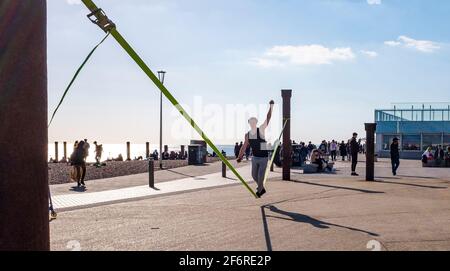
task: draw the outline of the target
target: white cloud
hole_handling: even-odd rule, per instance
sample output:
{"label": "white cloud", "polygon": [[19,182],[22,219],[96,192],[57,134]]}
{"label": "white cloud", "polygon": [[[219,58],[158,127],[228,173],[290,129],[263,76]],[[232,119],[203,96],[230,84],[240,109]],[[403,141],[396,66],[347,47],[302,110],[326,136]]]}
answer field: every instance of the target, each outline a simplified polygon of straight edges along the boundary
{"label": "white cloud", "polygon": [[321,45],[306,45],[304,46],[275,46],[267,50],[262,57],[253,59],[253,63],[262,67],[270,67],[290,65],[318,65],[331,64],[338,61],[348,61],[356,57],[351,48],[335,48],[333,49],[325,47]]}
{"label": "white cloud", "polygon": [[378,55],[378,53],[374,51],[361,50],[360,52],[370,58],[376,58]]}
{"label": "white cloud", "polygon": [[382,1],[380,0],[367,0],[367,3],[370,5],[381,5]]}
{"label": "white cloud", "polygon": [[81,4],[81,0],[66,0],[66,2],[70,5],[77,5]]}
{"label": "white cloud", "polygon": [[431,53],[441,48],[440,47],[437,42],[435,42],[427,40],[418,40],[405,36],[399,36],[397,40],[398,41],[386,41],[385,44],[386,45],[393,47],[403,46],[404,47],[413,49],[418,51],[427,53]]}

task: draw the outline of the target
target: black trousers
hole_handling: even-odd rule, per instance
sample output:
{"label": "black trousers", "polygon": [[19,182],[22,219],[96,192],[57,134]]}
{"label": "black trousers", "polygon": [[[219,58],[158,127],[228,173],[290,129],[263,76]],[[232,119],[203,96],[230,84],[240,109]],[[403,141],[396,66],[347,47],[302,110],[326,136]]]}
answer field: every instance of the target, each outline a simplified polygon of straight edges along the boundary
{"label": "black trousers", "polygon": [[331,155],[332,161],[336,161],[337,151],[333,150],[335,151],[331,151]]}
{"label": "black trousers", "polygon": [[351,168],[352,172],[355,172],[356,171],[356,167],[358,162],[358,153],[354,153],[352,154],[351,155],[351,163],[352,161]]}
{"label": "black trousers", "polygon": [[395,159],[391,159],[392,168],[392,172],[395,173],[396,173],[398,168],[399,168],[400,164],[400,160],[397,158],[393,158]]}
{"label": "black trousers", "polygon": [[84,182],[85,177],[86,173],[86,165],[84,162],[83,165],[81,167],[82,171],[81,176],[81,180],[79,181]]}

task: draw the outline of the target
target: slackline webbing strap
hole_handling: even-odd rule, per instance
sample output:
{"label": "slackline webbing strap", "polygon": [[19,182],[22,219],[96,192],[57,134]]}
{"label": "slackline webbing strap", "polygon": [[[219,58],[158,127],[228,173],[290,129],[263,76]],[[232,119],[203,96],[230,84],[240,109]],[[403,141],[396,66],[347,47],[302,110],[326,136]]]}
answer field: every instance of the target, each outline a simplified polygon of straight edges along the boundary
{"label": "slackline webbing strap", "polygon": [[[161,82],[125,39],[122,36],[117,30],[114,23],[108,19],[104,12],[96,6],[92,0],[81,0],[91,12],[88,16],[92,22],[98,25],[101,29],[110,33],[120,45],[159,89],[164,95],[176,108],[180,113],[190,124],[197,132],[211,149],[215,152],[222,161],[234,174],[254,197],[259,198],[243,178],[213,143],[184,109],[175,98]],[[92,15],[96,17],[96,20],[91,19]]]}
{"label": "slackline webbing strap", "polygon": [[283,134],[288,121],[290,120],[288,119],[286,119],[283,126],[282,130],[277,140],[276,141],[274,146],[272,155],[266,168],[265,174],[264,176],[263,185],[265,186],[270,170],[276,156],[277,151],[280,145],[280,141]]}
{"label": "slackline webbing strap", "polygon": [[107,33],[105,37],[93,48],[82,63],[80,67],[78,68],[70,82],[66,88],[56,108],[53,113],[50,121],[48,125],[49,128],[58,110],[62,104],[69,90],[72,86],[74,82],[85,65],[99,46],[103,43],[110,34],[111,33]]}

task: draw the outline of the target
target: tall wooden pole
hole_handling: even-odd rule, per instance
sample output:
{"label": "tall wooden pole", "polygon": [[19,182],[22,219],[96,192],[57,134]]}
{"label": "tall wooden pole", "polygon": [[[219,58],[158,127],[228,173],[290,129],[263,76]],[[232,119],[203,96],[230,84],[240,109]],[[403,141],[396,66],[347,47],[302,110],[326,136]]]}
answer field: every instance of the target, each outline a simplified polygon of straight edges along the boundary
{"label": "tall wooden pole", "polygon": [[366,181],[374,181],[374,177],[375,163],[374,159],[375,157],[375,133],[377,124],[375,123],[367,123],[365,124],[366,136]]}
{"label": "tall wooden pole", "polygon": [[292,150],[291,139],[291,104],[292,90],[282,90],[283,106],[283,125],[287,121],[283,135],[283,140],[282,157],[283,155],[282,176],[283,180],[290,180],[290,172],[292,161],[291,154]]}
{"label": "tall wooden pole", "polygon": [[0,250],[49,250],[48,176],[47,153],[48,148],[47,125],[47,91],[46,26],[46,0],[1,0],[0,5],[0,149],[2,153],[0,157]]}

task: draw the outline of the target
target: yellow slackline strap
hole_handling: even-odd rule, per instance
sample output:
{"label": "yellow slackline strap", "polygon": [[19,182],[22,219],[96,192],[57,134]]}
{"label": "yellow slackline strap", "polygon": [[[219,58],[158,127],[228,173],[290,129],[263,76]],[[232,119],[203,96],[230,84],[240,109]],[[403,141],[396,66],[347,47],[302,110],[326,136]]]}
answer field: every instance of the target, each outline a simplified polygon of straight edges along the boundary
{"label": "yellow slackline strap", "polygon": [[[257,198],[255,193],[243,178],[219,150],[206,135],[196,123],[188,114],[174,97],[160,81],[146,64],[116,29],[115,24],[106,16],[104,12],[95,5],[92,0],[81,0],[91,12],[88,16],[90,20],[99,26],[103,30],[110,33],[120,45],[159,89],[165,96],[176,108],[180,113],[191,125],[199,134],[207,144],[236,176],[254,197]],[[95,16],[95,20],[90,18]]]}
{"label": "yellow slackline strap", "polygon": [[105,37],[92,49],[80,66],[75,73],[73,77],[68,85],[65,90],[62,97],[61,97],[60,101],[57,106],[53,113],[50,121],[48,125],[49,128],[58,110],[62,104],[69,90],[78,76],[79,74],[98,47],[104,42],[109,35],[111,33],[107,33]]}
{"label": "yellow slackline strap", "polygon": [[270,160],[266,168],[266,169],[263,182],[263,186],[265,186],[270,170],[271,167],[274,161],[274,159],[276,155],[276,153],[280,145],[280,141],[283,134],[288,121],[290,120],[288,119],[286,119],[283,126],[282,130],[278,138],[275,142],[272,155]]}

